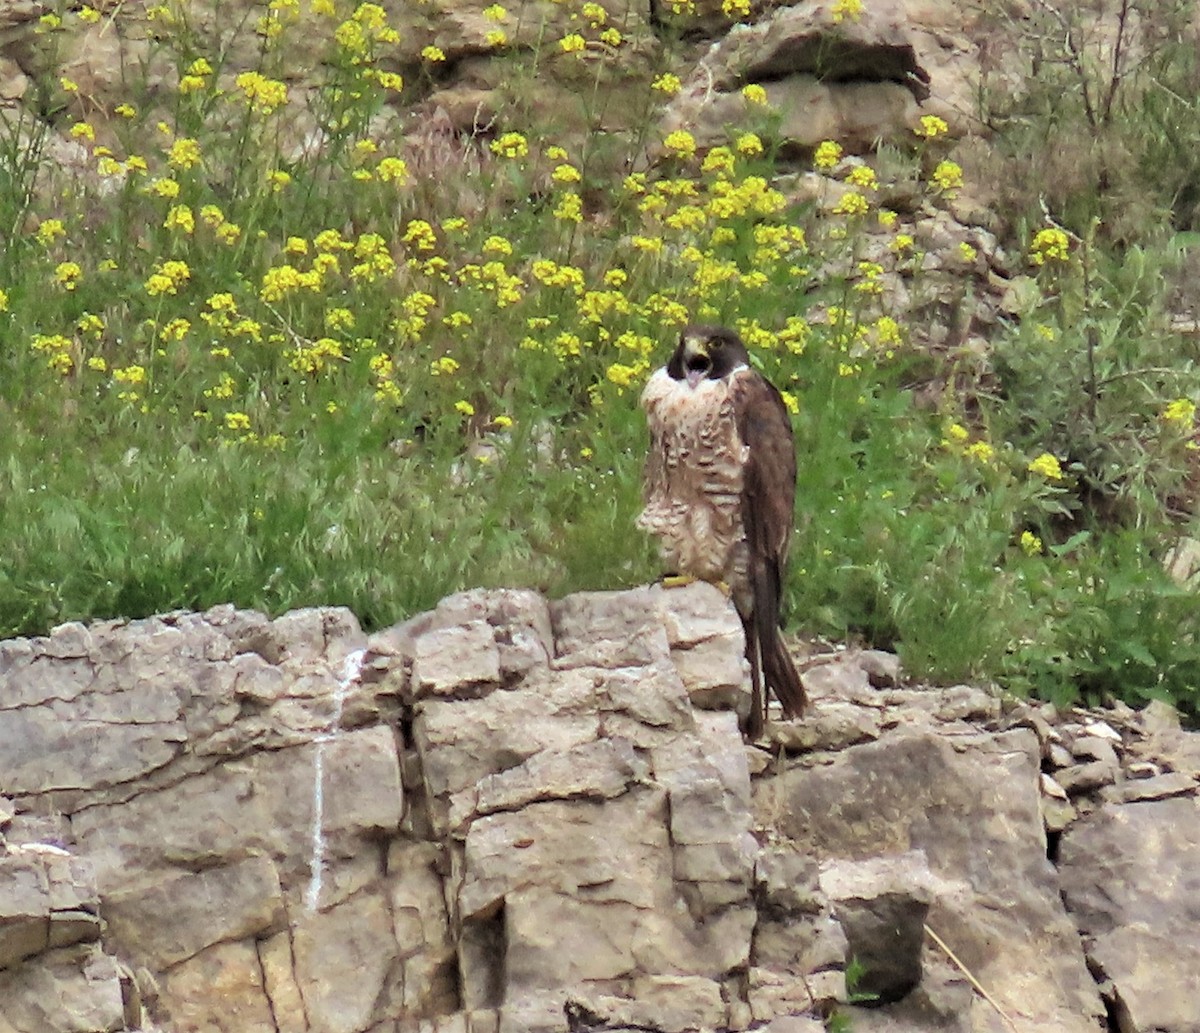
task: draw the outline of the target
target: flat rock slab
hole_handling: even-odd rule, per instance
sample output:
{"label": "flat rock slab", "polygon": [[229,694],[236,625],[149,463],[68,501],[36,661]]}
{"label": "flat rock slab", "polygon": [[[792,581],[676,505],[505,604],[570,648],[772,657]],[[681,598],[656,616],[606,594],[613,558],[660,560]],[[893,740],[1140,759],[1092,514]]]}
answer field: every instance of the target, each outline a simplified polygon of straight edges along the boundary
{"label": "flat rock slab", "polygon": [[1065,831],[1060,847],[1059,860],[1065,902],[1080,928],[1090,962],[1104,977],[1120,1033],[1164,1030],[1173,1033],[1200,1032],[1200,802],[1193,796],[1103,806]]}

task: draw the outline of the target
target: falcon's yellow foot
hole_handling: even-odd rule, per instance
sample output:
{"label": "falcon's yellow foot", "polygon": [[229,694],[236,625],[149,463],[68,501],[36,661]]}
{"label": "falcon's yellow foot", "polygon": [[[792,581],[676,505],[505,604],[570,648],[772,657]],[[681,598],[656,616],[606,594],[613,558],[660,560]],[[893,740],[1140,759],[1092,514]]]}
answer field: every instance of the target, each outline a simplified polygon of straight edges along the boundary
{"label": "falcon's yellow foot", "polygon": [[[664,589],[685,587],[698,581],[703,580],[692,575],[666,575],[659,581]],[[710,583],[727,597],[731,598],[732,590],[726,582],[719,580]]]}

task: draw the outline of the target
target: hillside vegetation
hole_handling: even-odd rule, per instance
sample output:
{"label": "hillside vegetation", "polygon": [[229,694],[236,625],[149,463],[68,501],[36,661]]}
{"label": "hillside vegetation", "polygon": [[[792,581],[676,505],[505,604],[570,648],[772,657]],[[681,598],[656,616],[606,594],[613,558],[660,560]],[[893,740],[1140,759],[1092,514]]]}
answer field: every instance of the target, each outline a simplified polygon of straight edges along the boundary
{"label": "hillside vegetation", "polygon": [[[423,88],[388,69],[395,31],[378,5],[273,0],[261,10],[258,70],[222,75],[231,38],[199,32],[180,3],[152,8],[157,54],[177,71],[167,97],[129,71],[127,104],[93,120],[52,59],[62,20],[100,18],[90,7],[41,19],[48,58],[39,111],[12,111],[0,143],[0,635],[36,634],[63,620],[139,615],[230,602],[274,613],[301,605],[346,604],[370,627],[394,622],[465,586],[533,586],[552,593],[629,586],[658,576],[653,545],[633,530],[645,436],[637,393],[687,320],[735,325],[792,410],[801,463],[788,601],[790,629],[898,647],[910,672],[939,679],[982,678],[1053,699],[1165,697],[1200,710],[1197,594],[1163,572],[1167,553],[1196,528],[1198,345],[1172,322],[1170,280],[1190,245],[1193,144],[1195,51],[1163,12],[1137,32],[1175,32],[1117,80],[1082,49],[1074,62],[1038,55],[1038,85],[1022,97],[979,101],[993,150],[988,163],[959,163],[943,120],[924,118],[907,143],[862,162],[832,142],[784,162],[761,88],[744,88],[746,119],[721,147],[701,153],[686,130],[654,138],[657,111],[680,86],[671,30],[634,40],[596,4],[579,4],[575,31],[511,53],[513,95],[529,98],[521,132],[399,134],[378,113]],[[943,211],[976,175],[997,195],[1005,248],[1028,280],[1020,315],[998,329],[985,357],[923,347],[924,335],[885,300],[884,273],[920,278],[925,257],[884,199],[898,183],[924,212]],[[577,61],[579,120],[598,126],[612,104],[638,132],[570,134],[535,103],[539,61]],[[288,44],[297,34],[326,43],[323,85],[302,100],[319,132],[300,144],[289,134]],[[42,159],[51,135],[68,135],[83,157],[71,168]],[[832,203],[791,188],[814,167],[838,190]],[[614,56],[635,43],[650,55],[634,89]],[[484,12],[501,41],[522,14],[495,5]],[[1073,176],[1019,174],[1044,157]],[[971,268],[979,257],[965,244],[940,260]],[[429,47],[418,80],[436,76],[444,55]],[[651,168],[642,159],[650,142],[666,156]],[[1049,38],[1035,24],[1014,45]]]}

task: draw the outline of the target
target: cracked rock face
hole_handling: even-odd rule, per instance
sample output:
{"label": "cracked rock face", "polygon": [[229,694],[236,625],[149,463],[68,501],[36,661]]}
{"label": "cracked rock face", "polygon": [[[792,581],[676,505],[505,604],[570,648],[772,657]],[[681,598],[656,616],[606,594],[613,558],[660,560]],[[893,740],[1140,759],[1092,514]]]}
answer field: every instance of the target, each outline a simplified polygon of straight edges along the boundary
{"label": "cracked rock face", "polygon": [[[301,610],[275,620],[226,608],[123,624],[68,625],[41,639],[0,642],[0,1030],[30,1033],[144,1029],[168,1033],[523,1033],[596,1029],[816,1031],[835,1007],[859,1030],[996,1031],[1004,1022],[1071,1033],[1102,1029],[1105,999],[1120,1031],[1194,1031],[1197,856],[1196,740],[1168,710],[1062,715],[1034,707],[1007,709],[981,689],[905,687],[893,657],[845,652],[799,659],[814,706],[802,722],[773,722],[761,747],[744,744],[737,725],[746,701],[740,623],[724,596],[709,586],[576,595],[554,603],[527,591],[470,592],[368,639],[345,610]],[[1058,774],[1077,765],[1104,764],[1109,775],[1095,783]]]}

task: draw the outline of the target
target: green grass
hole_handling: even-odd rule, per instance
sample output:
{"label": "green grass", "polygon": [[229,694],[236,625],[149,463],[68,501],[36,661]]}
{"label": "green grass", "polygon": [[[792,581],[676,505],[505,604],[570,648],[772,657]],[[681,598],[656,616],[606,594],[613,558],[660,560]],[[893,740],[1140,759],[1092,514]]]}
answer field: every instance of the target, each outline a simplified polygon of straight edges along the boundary
{"label": "green grass", "polygon": [[[801,473],[787,605],[793,629],[897,647],[914,675],[992,680],[1054,699],[1163,696],[1197,710],[1195,600],[1167,580],[1160,563],[1195,501],[1195,347],[1168,333],[1159,284],[1167,248],[1115,255],[1086,233],[1036,265],[1027,313],[996,336],[984,375],[959,355],[933,356],[877,287],[884,273],[897,272],[920,298],[922,260],[879,204],[869,175],[825,149],[817,158],[863,200],[857,207],[791,201],[774,186],[773,114],[750,97],[724,151],[692,155],[687,136],[667,138],[664,163],[630,179],[612,171],[637,160],[664,97],[650,83],[671,61],[669,42],[635,39],[649,58],[618,66],[603,45],[566,55],[548,34],[541,50],[512,50],[509,88],[523,117],[476,141],[400,132],[381,115],[400,85],[385,75],[390,33],[370,4],[300,24],[283,1],[271,7],[280,32],[262,38],[257,80],[221,76],[233,35],[202,39],[177,7],[156,9],[160,53],[190,86],[157,99],[133,76],[127,113],[73,132],[92,152],[88,168],[73,173],[40,163],[43,128],[27,118],[0,133],[0,223],[20,230],[0,261],[0,635],[37,634],[59,622],[234,603],[276,613],[300,605],[345,604],[369,627],[385,626],[469,586],[531,586],[553,594],[639,584],[658,574],[653,544],[633,530],[646,435],[636,397],[688,318],[738,327],[758,364],[793,404]],[[298,152],[288,134],[280,75],[287,41],[302,31],[310,49],[326,35],[325,86],[307,99],[307,116],[326,133],[323,149]],[[938,132],[891,156],[931,210],[949,204],[958,172]],[[548,59],[573,63],[581,99],[572,119],[537,115],[535,75]],[[60,97],[68,132],[74,94],[51,73],[41,92]],[[916,384],[951,383],[935,407],[916,403]],[[433,81],[426,70],[400,96],[416,101]],[[585,131],[621,115],[620,132]]]}

